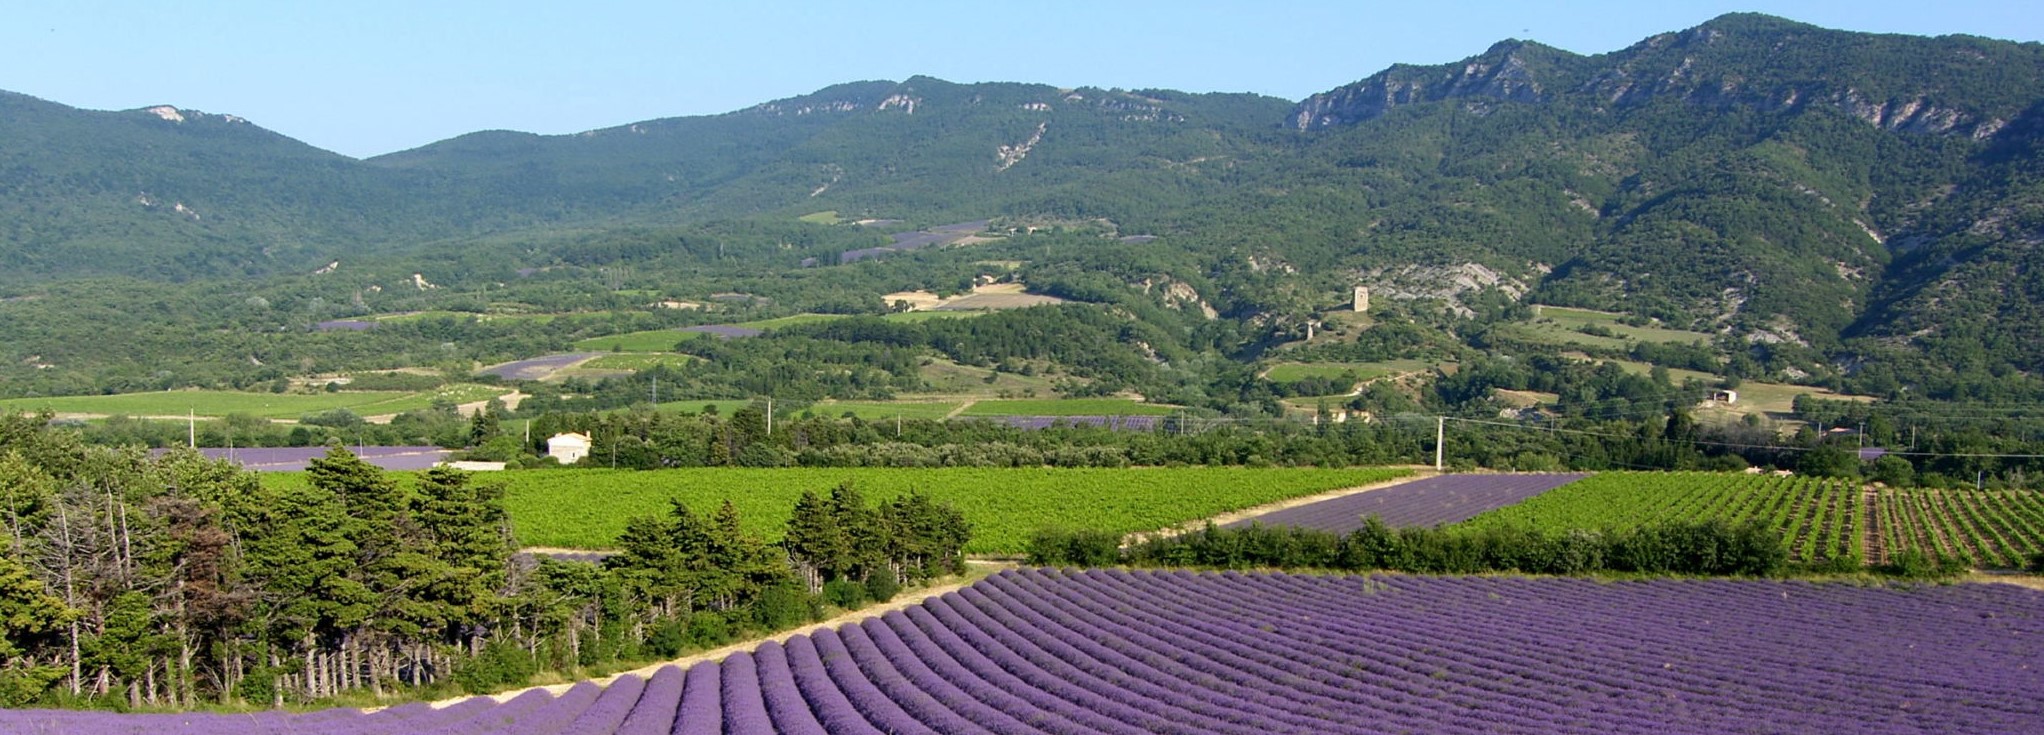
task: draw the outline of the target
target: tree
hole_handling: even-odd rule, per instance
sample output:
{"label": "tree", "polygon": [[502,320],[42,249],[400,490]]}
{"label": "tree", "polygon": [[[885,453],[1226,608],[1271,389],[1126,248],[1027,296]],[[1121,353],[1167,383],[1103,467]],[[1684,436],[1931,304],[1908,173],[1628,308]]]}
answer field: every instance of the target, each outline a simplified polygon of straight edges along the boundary
{"label": "tree", "polygon": [[477,410],[471,418],[467,446],[472,447],[482,446],[500,433],[500,424],[501,418],[492,405],[487,404]]}
{"label": "tree", "polygon": [[887,564],[898,582],[916,581],[943,574],[962,572],[962,550],[970,535],[970,525],[961,513],[947,505],[936,504],[921,492],[912,492],[883,504],[879,513],[879,524],[885,531]]}
{"label": "tree", "polygon": [[813,492],[805,491],[795,504],[782,544],[797,572],[813,594],[821,591],[823,584],[836,569],[836,561],[847,554],[847,540],[827,502]]}
{"label": "tree", "polygon": [[791,574],[786,554],[742,530],[739,515],[734,505],[727,499],[720,506],[710,527],[709,568],[720,571],[718,606],[728,609],[745,600],[755,599],[763,589],[786,582]]}
{"label": "tree", "polygon": [[76,616],[76,612],[54,596],[24,566],[7,557],[0,557],[0,706],[19,707],[32,702],[66,673],[60,652],[61,634]]}

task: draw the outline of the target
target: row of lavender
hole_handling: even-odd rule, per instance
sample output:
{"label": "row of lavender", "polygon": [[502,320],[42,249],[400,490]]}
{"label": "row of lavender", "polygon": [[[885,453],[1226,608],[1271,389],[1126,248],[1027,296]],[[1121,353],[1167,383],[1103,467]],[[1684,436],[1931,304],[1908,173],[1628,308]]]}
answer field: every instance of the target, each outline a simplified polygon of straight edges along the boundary
{"label": "row of lavender", "polygon": [[1428,527],[1465,521],[1487,511],[1517,503],[1588,476],[1582,473],[1556,473],[1552,474],[1448,474],[1414,480],[1389,487],[1272,512],[1228,525],[1236,528],[1252,524],[1309,528],[1345,534],[1362,526],[1363,517],[1375,515],[1393,527]]}
{"label": "row of lavender", "polygon": [[0,713],[0,730],[90,735],[295,732],[346,735],[549,733],[591,735],[672,733],[1382,733],[1817,733],[2044,732],[2044,594],[1996,584],[1896,589],[1785,582],[1669,580],[1612,584],[1570,579],[1292,576],[1281,574],[1023,571],[1005,574],[901,612],[683,670],[671,667],[646,680],[628,677],[604,689],[585,682],[556,697],[534,692],[501,703],[479,698],[438,710],[414,704],[373,714],[135,715],[35,711]]}

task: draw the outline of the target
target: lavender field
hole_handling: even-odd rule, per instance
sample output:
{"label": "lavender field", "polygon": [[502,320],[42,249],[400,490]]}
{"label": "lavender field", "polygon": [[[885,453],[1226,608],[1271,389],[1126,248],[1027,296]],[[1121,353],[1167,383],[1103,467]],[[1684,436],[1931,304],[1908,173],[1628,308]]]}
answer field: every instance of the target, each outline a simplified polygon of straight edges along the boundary
{"label": "lavender field", "polygon": [[[328,451],[325,446],[313,447],[213,448],[198,448],[200,453],[210,459],[231,461],[249,470],[267,472],[293,472],[306,470],[313,459],[325,457]],[[396,471],[411,471],[428,469],[446,460],[453,452],[444,448],[429,446],[351,446],[346,448],[365,461],[382,469]],[[168,449],[151,450],[152,457],[168,453]]]}
{"label": "lavender field", "polygon": [[549,355],[490,366],[478,371],[484,374],[494,375],[510,380],[538,380],[543,379],[562,369],[580,362],[600,356],[605,353],[595,352],[575,352]]}
{"label": "lavender field", "polygon": [[1250,525],[1301,527],[1343,533],[1359,529],[1365,516],[1375,515],[1391,526],[1431,526],[1461,522],[1490,510],[1511,505],[1587,476],[1580,473],[1550,474],[1450,474],[1410,481],[1394,486],[1272,512],[1228,525],[1233,528]]}
{"label": "lavender field", "polygon": [[791,639],[684,670],[670,666],[646,680],[628,676],[605,688],[584,682],[557,696],[533,691],[500,703],[480,697],[438,710],[415,704],[374,713],[124,715],[57,711],[0,711],[0,732],[93,735],[199,733],[449,733],[1127,733],[1586,733],[2037,733],[2044,725],[2044,593],[2009,586],[1969,584],[1903,589],[1772,581],[1668,580],[1609,583],[1578,579],[1298,576],[1281,574],[1013,571],[878,619]]}

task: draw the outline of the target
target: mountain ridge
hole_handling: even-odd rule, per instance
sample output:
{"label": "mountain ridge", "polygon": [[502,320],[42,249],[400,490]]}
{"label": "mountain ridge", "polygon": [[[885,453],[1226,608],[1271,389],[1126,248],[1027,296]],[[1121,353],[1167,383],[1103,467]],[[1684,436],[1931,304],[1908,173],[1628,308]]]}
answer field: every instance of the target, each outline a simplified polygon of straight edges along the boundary
{"label": "mountain ridge", "polygon": [[[183,279],[301,272],[338,258],[418,256],[485,239],[523,242],[520,266],[543,268],[567,258],[552,234],[671,228],[820,211],[930,222],[1006,218],[1096,222],[1169,237],[1180,271],[1130,277],[1216,280],[1225,312],[1243,318],[1307,310],[1308,294],[1364,282],[1400,292],[1440,293],[1434,285],[1392,282],[1416,273],[1489,272],[1491,285],[1450,289],[1460,297],[1509,285],[1510,299],[1626,311],[1776,349],[1845,350],[1969,349],[2044,370],[2044,346],[2030,346],[2018,324],[1957,328],[1951,322],[1988,314],[2009,320],[2030,314],[2026,265],[2036,236],[2039,109],[2044,109],[2044,46],[1962,36],[1929,37],[1837,31],[1767,16],[1736,13],[1593,56],[1509,38],[1452,64],[1396,66],[1296,102],[1258,95],[951,82],[929,77],[851,82],[714,115],[659,118],[558,136],[486,130],[362,160],[324,151],[230,117],[161,106],[98,114],[18,95],[1,95],[0,157],[0,264],[15,278],[111,273]],[[1273,262],[1295,274],[1283,289],[1259,281]],[[794,256],[774,256],[761,267],[792,267]]]}

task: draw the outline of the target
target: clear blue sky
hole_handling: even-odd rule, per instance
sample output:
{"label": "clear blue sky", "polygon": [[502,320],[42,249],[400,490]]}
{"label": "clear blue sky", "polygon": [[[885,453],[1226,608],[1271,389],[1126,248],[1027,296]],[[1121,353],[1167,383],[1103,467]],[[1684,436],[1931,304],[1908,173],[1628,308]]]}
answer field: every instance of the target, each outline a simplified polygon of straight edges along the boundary
{"label": "clear blue sky", "polygon": [[486,128],[563,134],[659,117],[723,112],[848,81],[930,75],[954,81],[1017,81],[1079,86],[1254,92],[1294,99],[1360,79],[1394,62],[1441,63],[1472,55],[1505,38],[1527,38],[1585,54],[1616,50],[1655,33],[1688,28],[1725,12],[1756,10],[1837,29],[1925,34],[1964,33],[2023,41],[2044,39],[2044,1],[1998,0],[1748,2],[1625,0],[1455,2],[1348,0],[1233,2],[1194,0],[990,1],[828,3],[728,0],[717,2],[554,2],[213,0],[189,3],[0,0],[0,88],[89,109],[124,109],[161,104],[232,114],[315,145],[355,156],[379,155]]}

